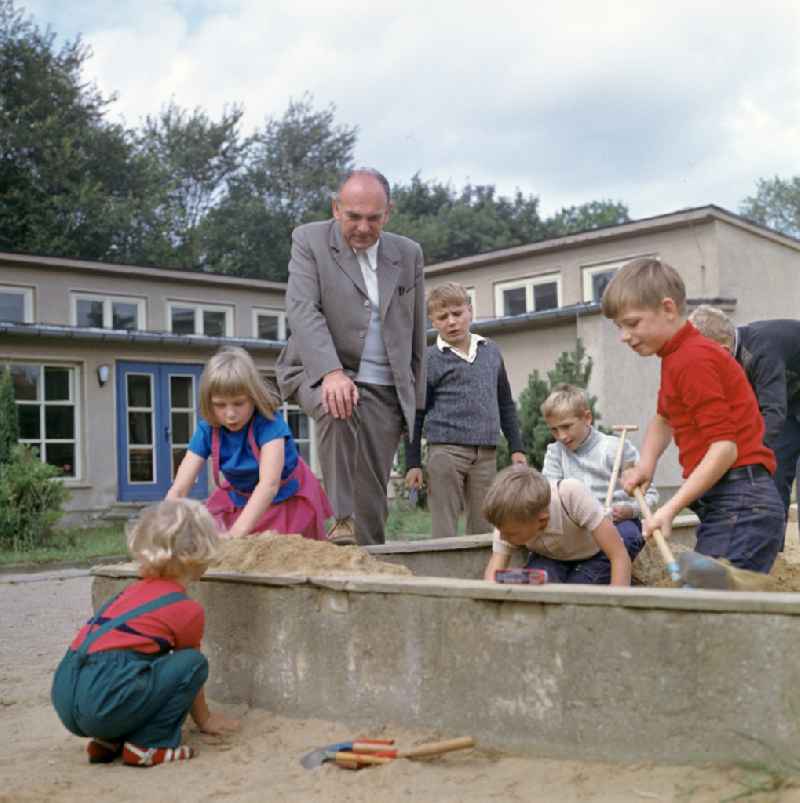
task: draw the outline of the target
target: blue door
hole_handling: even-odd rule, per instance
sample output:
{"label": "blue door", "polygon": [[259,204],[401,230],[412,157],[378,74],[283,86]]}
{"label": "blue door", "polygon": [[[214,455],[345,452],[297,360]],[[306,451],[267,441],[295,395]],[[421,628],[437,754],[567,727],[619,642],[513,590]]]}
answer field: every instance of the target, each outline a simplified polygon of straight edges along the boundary
{"label": "blue door", "polygon": [[[118,361],[116,365],[118,492],[120,501],[153,501],[163,499],[169,488],[195,429],[199,414],[199,380],[203,365],[172,364]],[[202,499],[208,496],[208,479],[206,470],[201,472],[189,496]]]}

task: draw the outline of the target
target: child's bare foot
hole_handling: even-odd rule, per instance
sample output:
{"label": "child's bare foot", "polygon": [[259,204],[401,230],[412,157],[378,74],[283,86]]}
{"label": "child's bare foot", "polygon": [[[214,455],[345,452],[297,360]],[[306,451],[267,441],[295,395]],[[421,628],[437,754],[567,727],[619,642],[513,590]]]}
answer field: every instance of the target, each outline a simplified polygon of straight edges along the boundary
{"label": "child's bare foot", "polygon": [[122,744],[103,740],[95,738],[89,740],[86,748],[89,758],[90,763],[111,763],[122,754]]}
{"label": "child's bare foot", "polygon": [[194,751],[190,746],[182,745],[176,748],[149,748],[139,747],[129,742],[125,742],[123,750],[123,761],[126,765],[148,767],[168,762],[191,759],[194,755]]}

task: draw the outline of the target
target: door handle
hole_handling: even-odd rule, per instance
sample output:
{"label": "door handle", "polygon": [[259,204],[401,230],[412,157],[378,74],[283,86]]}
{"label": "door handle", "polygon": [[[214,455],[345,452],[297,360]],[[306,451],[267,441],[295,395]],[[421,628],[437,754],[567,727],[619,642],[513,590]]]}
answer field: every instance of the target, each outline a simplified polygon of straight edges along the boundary
{"label": "door handle", "polygon": [[164,441],[168,443],[169,443],[170,439],[170,427],[165,425],[164,430]]}

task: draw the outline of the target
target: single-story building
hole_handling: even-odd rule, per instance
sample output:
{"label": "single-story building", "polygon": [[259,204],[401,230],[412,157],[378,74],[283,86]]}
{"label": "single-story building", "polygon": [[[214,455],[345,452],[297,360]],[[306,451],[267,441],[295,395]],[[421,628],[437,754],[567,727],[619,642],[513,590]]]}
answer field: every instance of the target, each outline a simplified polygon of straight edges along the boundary
{"label": "single-story building", "polygon": [[[286,284],[198,272],[139,267],[60,258],[0,253],[0,364],[9,365],[14,378],[23,441],[37,446],[43,459],[60,467],[72,493],[70,511],[90,517],[118,503],[133,503],[163,498],[194,428],[197,414],[197,380],[207,358],[224,343],[246,347],[268,377],[287,334],[284,310]],[[598,299],[613,272],[630,258],[654,255],[675,266],[685,279],[691,303],[721,304],[737,323],[766,318],[795,317],[800,290],[800,241],[757,225],[716,206],[705,206],[426,267],[426,285],[455,280],[469,287],[477,321],[475,330],[496,340],[504,354],[514,395],[518,397],[534,368],[544,373],[581,338],[594,362],[589,391],[597,396],[603,424],[632,423],[643,429],[655,406],[660,361],[640,358],[620,343],[614,326],[600,314]],[[317,469],[313,423],[294,405],[284,410],[307,461]],[[668,496],[680,480],[677,459],[671,448],[659,466],[656,482]],[[199,498],[207,494],[208,476],[202,475],[193,493]]]}

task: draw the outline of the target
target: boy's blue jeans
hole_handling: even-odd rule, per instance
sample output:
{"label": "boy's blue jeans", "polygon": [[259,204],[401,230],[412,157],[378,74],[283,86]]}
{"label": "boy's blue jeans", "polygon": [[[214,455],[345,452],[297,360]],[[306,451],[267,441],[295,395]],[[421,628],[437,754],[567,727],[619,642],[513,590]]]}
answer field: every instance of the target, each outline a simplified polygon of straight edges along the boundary
{"label": "boy's blue jeans", "polygon": [[766,573],[770,571],[781,545],[785,526],[784,507],[772,477],[763,467],[757,465],[737,468],[730,471],[691,506],[700,519],[697,535],[696,551],[713,558],[727,558],[735,567]]}
{"label": "boy's blue jeans", "polygon": [[[592,557],[577,561],[567,561],[548,558],[532,552],[526,566],[527,568],[546,569],[548,576],[548,582],[572,584],[610,584],[611,576],[611,563],[602,550]],[[633,562],[643,547],[644,541],[641,531],[641,522],[637,519],[628,519],[614,523]]]}

